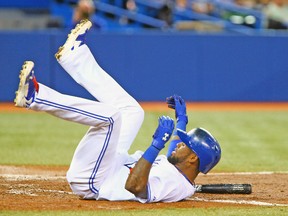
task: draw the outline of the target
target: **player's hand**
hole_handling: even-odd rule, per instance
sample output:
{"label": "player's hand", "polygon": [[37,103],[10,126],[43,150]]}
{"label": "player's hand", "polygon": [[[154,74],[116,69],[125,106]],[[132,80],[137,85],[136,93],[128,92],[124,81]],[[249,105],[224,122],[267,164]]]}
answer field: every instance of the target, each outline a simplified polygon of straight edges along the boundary
{"label": "player's hand", "polygon": [[171,96],[166,98],[166,102],[168,105],[168,107],[175,110],[175,114],[177,121],[183,121],[187,124],[188,123],[188,119],[186,111],[186,104],[184,100],[181,96],[175,95]]}
{"label": "player's hand", "polygon": [[169,140],[173,132],[174,128],[174,123],[173,119],[167,116],[168,117],[164,116],[158,118],[158,126],[153,136],[153,138],[152,145],[158,149],[160,150],[164,148],[165,147],[165,143]]}

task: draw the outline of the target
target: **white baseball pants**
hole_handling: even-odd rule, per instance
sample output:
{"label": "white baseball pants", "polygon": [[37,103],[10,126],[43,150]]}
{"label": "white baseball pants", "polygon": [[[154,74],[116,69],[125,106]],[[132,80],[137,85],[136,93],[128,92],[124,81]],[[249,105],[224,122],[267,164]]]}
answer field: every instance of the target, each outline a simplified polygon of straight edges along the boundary
{"label": "white baseball pants", "polygon": [[98,101],[94,101],[72,96],[62,94],[42,84],[39,84],[39,91],[30,107],[34,111],[44,111],[57,117],[74,122],[91,126],[80,142],[75,152],[69,169],[67,173],[67,179],[74,193],[85,199],[97,199],[98,192],[101,185],[105,180],[125,159],[124,155],[128,155],[128,151],[143,122],[144,116],[143,110],[134,98],[133,98],[110,76],[99,66],[88,47],[84,44],[67,55],[62,57],[59,63],[74,80],[85,88],[89,93],[95,97]]}

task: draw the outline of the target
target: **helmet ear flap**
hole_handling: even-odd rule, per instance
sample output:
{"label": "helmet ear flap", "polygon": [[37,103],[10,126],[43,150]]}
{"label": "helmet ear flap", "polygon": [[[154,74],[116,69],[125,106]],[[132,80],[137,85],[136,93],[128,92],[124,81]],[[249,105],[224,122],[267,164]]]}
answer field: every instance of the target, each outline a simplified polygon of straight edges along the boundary
{"label": "helmet ear flap", "polygon": [[190,137],[186,132],[180,129],[177,129],[177,134],[182,141],[187,144],[188,144],[191,138]]}

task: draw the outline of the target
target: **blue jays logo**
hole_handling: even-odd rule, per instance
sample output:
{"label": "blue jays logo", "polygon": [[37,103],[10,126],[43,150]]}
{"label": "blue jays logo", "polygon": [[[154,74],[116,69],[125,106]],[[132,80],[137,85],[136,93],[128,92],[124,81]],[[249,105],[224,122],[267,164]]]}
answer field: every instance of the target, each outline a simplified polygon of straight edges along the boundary
{"label": "blue jays logo", "polygon": [[133,162],[133,163],[124,164],[124,166],[128,168],[130,171],[131,172],[134,167],[136,163],[137,162]]}

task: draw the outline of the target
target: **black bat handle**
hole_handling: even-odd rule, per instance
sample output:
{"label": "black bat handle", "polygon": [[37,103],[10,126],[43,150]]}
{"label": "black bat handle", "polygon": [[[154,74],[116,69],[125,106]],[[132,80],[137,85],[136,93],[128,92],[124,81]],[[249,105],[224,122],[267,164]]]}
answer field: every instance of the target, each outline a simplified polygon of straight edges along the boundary
{"label": "black bat handle", "polygon": [[203,185],[196,185],[196,192],[203,193],[207,193],[224,194],[251,194],[252,192],[252,188],[251,184],[207,184]]}

